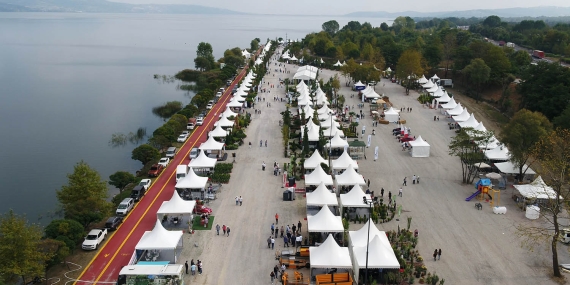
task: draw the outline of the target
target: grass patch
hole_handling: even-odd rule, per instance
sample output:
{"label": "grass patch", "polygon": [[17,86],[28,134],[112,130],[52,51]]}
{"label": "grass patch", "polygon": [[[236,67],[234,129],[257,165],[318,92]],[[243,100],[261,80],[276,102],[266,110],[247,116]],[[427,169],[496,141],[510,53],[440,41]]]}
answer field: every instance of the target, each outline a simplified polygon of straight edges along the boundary
{"label": "grass patch", "polygon": [[209,216],[209,219],[207,227],[203,227],[200,222],[201,221],[201,217],[199,215],[195,215],[193,222],[192,229],[195,230],[211,230],[214,220],[215,217],[213,216]]}
{"label": "grass patch", "polygon": [[509,122],[509,118],[504,115],[490,106],[484,105],[485,110],[484,110],[487,116],[488,117],[499,125],[501,126],[508,123]]}

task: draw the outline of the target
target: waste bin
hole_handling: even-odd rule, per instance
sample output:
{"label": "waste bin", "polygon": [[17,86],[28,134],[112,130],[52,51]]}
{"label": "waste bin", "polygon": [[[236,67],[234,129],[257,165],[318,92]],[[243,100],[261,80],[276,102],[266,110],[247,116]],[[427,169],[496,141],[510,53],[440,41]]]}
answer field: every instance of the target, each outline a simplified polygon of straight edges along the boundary
{"label": "waste bin", "polygon": [[287,190],[283,192],[283,201],[291,201],[291,198],[292,196],[290,191]]}
{"label": "waste bin", "polygon": [[290,187],[294,187],[292,186],[295,185],[295,178],[293,177],[289,177],[288,180],[288,184]]}

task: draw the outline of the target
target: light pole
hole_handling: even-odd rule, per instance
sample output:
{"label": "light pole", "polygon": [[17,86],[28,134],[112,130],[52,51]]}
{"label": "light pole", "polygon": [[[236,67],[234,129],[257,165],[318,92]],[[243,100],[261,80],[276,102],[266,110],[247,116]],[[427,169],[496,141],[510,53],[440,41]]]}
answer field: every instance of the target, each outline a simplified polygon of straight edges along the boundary
{"label": "light pole", "polygon": [[332,148],[332,137],[331,139],[332,131],[332,124],[333,122],[332,111],[329,111],[328,113],[330,118],[330,122],[331,124],[329,130],[329,168],[332,176],[333,169],[332,171],[332,168],[331,162]]}
{"label": "light pole", "polygon": [[368,227],[367,241],[366,248],[366,267],[365,280],[365,284],[369,284],[368,273],[368,260],[369,248],[370,228],[370,223],[371,217],[370,219],[372,204],[373,206],[373,202],[372,200],[368,200],[366,196],[363,196],[363,203],[368,205],[369,207],[369,211]]}

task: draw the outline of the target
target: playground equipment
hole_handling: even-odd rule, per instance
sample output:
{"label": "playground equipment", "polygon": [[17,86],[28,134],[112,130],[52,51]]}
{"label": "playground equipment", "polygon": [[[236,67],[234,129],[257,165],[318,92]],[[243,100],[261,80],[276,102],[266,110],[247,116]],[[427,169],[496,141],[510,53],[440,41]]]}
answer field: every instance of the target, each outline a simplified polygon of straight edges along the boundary
{"label": "playground equipment", "polygon": [[491,180],[487,178],[482,178],[475,184],[475,188],[478,190],[464,200],[466,201],[470,201],[477,196],[480,201],[484,199],[486,194],[487,195],[489,199],[487,200],[490,204],[492,207],[494,203],[494,201],[497,201],[497,206],[499,205],[500,199],[500,191],[492,188]]}

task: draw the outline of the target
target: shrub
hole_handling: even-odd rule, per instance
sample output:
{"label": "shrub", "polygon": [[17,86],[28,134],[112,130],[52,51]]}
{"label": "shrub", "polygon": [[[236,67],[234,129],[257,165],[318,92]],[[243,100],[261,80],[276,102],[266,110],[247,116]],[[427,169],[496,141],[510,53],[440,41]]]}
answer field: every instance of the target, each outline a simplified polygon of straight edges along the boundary
{"label": "shrub", "polygon": [[211,177],[211,181],[214,183],[228,183],[230,179],[230,174],[226,173],[218,173],[214,172]]}
{"label": "shrub", "polygon": [[214,169],[215,174],[216,173],[221,173],[219,174],[226,173],[231,173],[233,168],[233,164],[229,163],[217,163]]}

